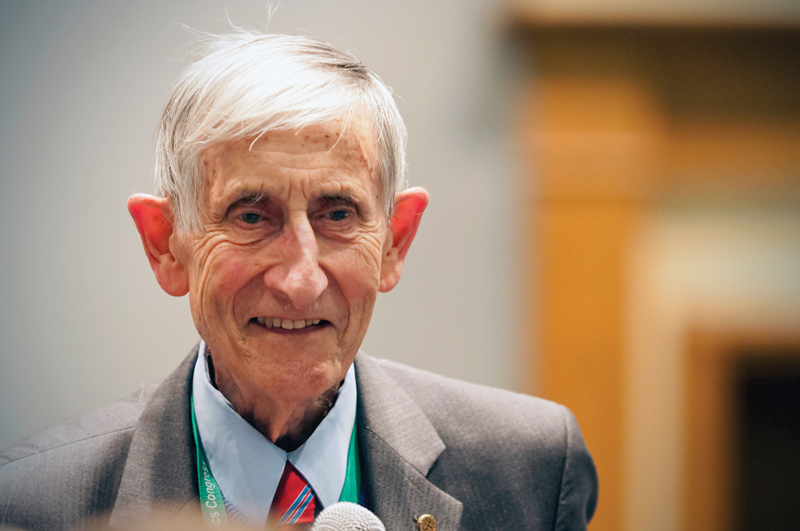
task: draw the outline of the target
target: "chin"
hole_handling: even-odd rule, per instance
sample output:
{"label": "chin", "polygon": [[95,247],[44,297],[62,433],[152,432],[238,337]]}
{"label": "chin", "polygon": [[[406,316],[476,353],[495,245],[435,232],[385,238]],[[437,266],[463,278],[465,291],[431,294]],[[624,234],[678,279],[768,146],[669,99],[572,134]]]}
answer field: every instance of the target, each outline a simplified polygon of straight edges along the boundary
{"label": "chin", "polygon": [[348,366],[343,365],[344,361],[335,357],[322,360],[312,360],[296,359],[289,361],[255,369],[263,376],[258,379],[257,385],[261,391],[268,394],[277,393],[284,399],[299,401],[316,398],[329,389],[339,383],[346,373]]}

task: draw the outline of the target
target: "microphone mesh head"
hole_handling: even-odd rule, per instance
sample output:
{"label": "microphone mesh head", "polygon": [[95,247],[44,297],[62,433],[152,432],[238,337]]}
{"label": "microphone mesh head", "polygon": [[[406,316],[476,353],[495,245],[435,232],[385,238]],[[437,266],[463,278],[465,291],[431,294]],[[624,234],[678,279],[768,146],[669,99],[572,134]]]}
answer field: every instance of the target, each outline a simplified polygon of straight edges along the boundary
{"label": "microphone mesh head", "polygon": [[311,531],[385,531],[385,527],[375,514],[365,508],[353,503],[345,502],[338,502],[324,509],[315,520]]}

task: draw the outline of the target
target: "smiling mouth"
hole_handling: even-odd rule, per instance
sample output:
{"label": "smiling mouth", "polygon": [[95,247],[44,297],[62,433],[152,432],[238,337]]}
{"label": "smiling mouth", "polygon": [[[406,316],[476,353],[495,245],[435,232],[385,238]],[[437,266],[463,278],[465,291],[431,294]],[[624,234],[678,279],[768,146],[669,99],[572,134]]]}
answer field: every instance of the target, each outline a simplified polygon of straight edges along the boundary
{"label": "smiling mouth", "polygon": [[286,330],[313,329],[329,325],[329,321],[318,319],[295,320],[273,317],[258,317],[251,319],[251,322],[256,323],[266,328]]}

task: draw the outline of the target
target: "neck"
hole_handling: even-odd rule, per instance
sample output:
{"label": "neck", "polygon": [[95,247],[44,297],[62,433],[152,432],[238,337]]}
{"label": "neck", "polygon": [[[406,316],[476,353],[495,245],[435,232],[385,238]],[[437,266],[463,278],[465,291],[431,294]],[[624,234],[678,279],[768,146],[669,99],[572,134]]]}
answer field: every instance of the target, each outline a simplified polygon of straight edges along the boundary
{"label": "neck", "polygon": [[265,393],[239,386],[230,373],[220,364],[215,365],[209,351],[206,358],[212,385],[219,390],[232,405],[237,413],[263,435],[277,446],[287,452],[295,450],[307,440],[335,404],[342,381],[327,390],[319,396],[307,398],[299,401],[277,400]]}

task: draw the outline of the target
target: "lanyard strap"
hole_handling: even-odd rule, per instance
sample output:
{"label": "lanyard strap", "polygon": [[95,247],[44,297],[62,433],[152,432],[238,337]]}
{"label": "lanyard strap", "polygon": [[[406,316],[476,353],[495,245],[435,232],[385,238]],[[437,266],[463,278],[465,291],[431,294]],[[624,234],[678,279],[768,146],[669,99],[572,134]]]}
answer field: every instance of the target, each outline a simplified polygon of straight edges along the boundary
{"label": "lanyard strap", "polygon": [[[214,529],[219,529],[227,526],[228,520],[223,495],[212,473],[198,434],[193,398],[191,398],[190,403],[192,427],[196,449],[199,490],[202,516],[207,527]],[[358,503],[362,485],[360,465],[360,451],[357,439],[356,423],[354,423],[349,445],[345,479],[339,501]]]}
{"label": "lanyard strap", "polygon": [[201,510],[203,519],[207,527],[214,529],[219,529],[227,526],[227,513],[221,491],[210,469],[207,458],[199,438],[193,401],[193,397],[190,402],[193,434],[196,448],[199,491],[201,502]]}
{"label": "lanyard strap", "polygon": [[346,473],[343,487],[339,501],[349,502],[358,504],[361,491],[361,478],[359,446],[357,439],[356,424],[354,421],[354,426],[351,437],[348,453]]}

